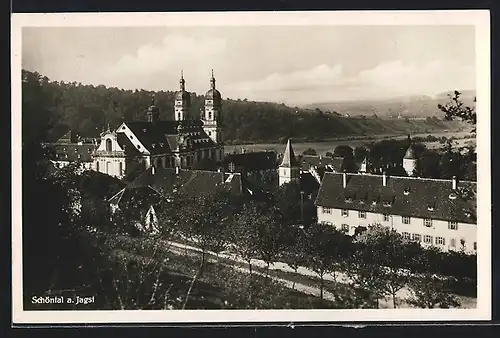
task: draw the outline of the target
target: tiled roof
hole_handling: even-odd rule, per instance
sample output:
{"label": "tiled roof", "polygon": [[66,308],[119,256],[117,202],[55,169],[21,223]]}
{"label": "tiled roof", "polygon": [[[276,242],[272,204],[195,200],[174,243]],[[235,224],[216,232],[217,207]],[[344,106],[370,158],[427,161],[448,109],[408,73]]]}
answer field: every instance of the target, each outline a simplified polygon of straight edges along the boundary
{"label": "tiled roof", "polygon": [[133,144],[124,133],[117,133],[117,141],[120,146],[124,151],[126,156],[141,156],[142,154]]}
{"label": "tiled roof", "polygon": [[66,161],[71,162],[75,161],[88,162],[93,162],[93,151],[97,148],[91,144],[71,144],[56,143],[47,145],[52,148],[54,152],[50,159],[56,161]]}
{"label": "tiled roof", "polygon": [[258,152],[251,152],[239,154],[227,154],[224,159],[224,166],[225,170],[230,170],[230,163],[234,164],[235,170],[242,169],[248,172],[264,170],[277,169],[277,156],[276,152],[272,151],[262,151]]}
{"label": "tiled roof", "polygon": [[282,161],[280,165],[281,166],[294,167],[298,167],[299,165],[296,159],[293,149],[290,139],[288,139],[286,147],[284,152]]}
{"label": "tiled roof", "polygon": [[[343,188],[343,173],[325,173],[316,201],[316,205],[325,207],[356,210],[413,217],[426,218],[474,223],[476,222],[476,201],[464,200],[458,192],[462,188],[475,188],[476,182],[457,181],[457,190],[452,190],[452,180],[427,179],[403,177],[386,177],[386,186],[383,186],[383,175],[346,174],[347,181],[346,188]],[[455,200],[449,197],[456,196]]]}
{"label": "tiled roof", "polygon": [[[233,193],[241,193],[241,176],[238,174],[233,174],[211,171],[180,169],[177,175],[175,169],[165,168],[156,168],[153,175],[151,168],[144,172],[135,180],[131,182],[128,188],[136,188],[149,186],[156,190],[161,191],[167,195],[171,193],[176,189],[180,193],[190,196],[198,194],[202,192],[211,191],[220,186],[228,187]],[[226,182],[230,176],[231,180]]]}
{"label": "tiled roof", "polygon": [[145,186],[143,187],[139,187],[135,189],[130,189],[124,188],[108,200],[108,203],[118,206],[125,213],[130,217],[135,217],[139,219],[143,217],[146,210],[152,205],[157,207],[164,198],[164,196],[150,187]]}
{"label": "tiled roof", "polygon": [[[126,122],[125,124],[146,148],[152,154],[160,154],[172,152],[177,146],[177,141],[176,137],[178,133],[177,128],[181,122],[177,121],[157,121],[153,122],[141,121],[133,121],[131,122]],[[183,132],[187,138],[192,140],[191,149],[195,149],[206,148],[215,146],[214,142],[209,137],[202,128],[202,121],[183,121]]]}
{"label": "tiled roof", "polygon": [[311,194],[319,189],[320,185],[317,180],[313,177],[311,173],[306,172],[300,174],[300,187],[301,191],[303,191],[307,194]]}
{"label": "tiled roof", "polygon": [[303,155],[301,158],[301,168],[308,171],[311,166],[315,166],[319,168],[322,167],[329,166],[333,167],[333,170],[340,172],[342,167],[343,161],[343,157],[334,157],[314,155]]}

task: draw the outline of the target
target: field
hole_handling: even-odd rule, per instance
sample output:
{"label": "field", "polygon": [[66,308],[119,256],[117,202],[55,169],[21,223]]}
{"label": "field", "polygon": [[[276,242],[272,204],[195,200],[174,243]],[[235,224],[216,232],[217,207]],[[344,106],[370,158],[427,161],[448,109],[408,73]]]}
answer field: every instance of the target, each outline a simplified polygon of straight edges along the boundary
{"label": "field", "polygon": [[[300,154],[305,150],[309,148],[316,149],[317,153],[323,155],[327,152],[333,152],[336,146],[341,145],[347,145],[354,147],[379,141],[385,139],[402,139],[407,137],[407,135],[377,135],[377,136],[361,138],[346,138],[334,139],[323,142],[309,142],[293,143],[294,151],[296,155]],[[271,143],[262,143],[258,144],[237,145],[229,146],[225,146],[225,153],[231,153],[235,151],[238,153],[243,149],[246,151],[256,151],[271,150],[279,153],[284,152],[285,144]],[[411,135],[413,138],[417,136],[422,137],[432,135],[436,137],[440,137],[444,136],[448,138],[452,137],[461,138],[467,135],[471,135],[469,131],[443,131],[441,132],[436,132],[416,134]],[[434,142],[428,144],[428,148],[439,147],[439,142]],[[460,145],[465,145],[466,141],[471,141],[471,139],[465,139],[463,140],[458,140]]]}

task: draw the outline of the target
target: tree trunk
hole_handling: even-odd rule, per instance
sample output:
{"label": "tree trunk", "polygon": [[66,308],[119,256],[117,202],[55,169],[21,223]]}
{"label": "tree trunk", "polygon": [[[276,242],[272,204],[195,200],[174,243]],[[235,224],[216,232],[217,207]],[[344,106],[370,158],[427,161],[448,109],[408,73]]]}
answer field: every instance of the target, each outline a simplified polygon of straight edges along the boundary
{"label": "tree trunk", "polygon": [[200,277],[203,276],[205,261],[205,252],[203,249],[202,254],[202,256],[200,268]]}
{"label": "tree trunk", "polygon": [[[296,289],[295,288],[295,282],[296,284],[295,279],[294,277],[292,284],[292,290]],[[294,268],[294,270],[297,275],[298,271],[298,266],[295,270]]]}
{"label": "tree trunk", "polygon": [[266,273],[268,277],[270,276],[269,273],[270,267],[270,263],[269,262],[265,262],[267,263]]}
{"label": "tree trunk", "polygon": [[320,277],[320,297],[321,301],[323,301],[323,297],[324,281],[323,274],[321,274]]}
{"label": "tree trunk", "polygon": [[394,290],[392,293],[393,303],[393,307],[396,308],[397,308],[396,293]]}
{"label": "tree trunk", "polygon": [[379,299],[377,295],[376,298],[376,309],[379,309]]}

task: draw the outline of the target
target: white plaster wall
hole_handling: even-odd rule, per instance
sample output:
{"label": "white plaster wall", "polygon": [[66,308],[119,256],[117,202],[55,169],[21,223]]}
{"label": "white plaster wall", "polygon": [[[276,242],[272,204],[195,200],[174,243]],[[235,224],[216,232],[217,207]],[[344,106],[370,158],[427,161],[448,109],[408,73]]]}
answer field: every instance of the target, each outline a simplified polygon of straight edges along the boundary
{"label": "white plaster wall", "polygon": [[279,185],[282,185],[290,182],[293,181],[295,182],[299,180],[300,170],[299,168],[295,168],[279,167],[278,169],[279,181]]}
{"label": "white plaster wall", "polygon": [[[459,250],[461,246],[460,240],[465,239],[465,251],[470,253],[474,251],[474,243],[477,242],[477,224],[458,223],[457,230],[448,229],[448,221],[432,219],[432,226],[428,227],[424,225],[424,219],[420,218],[410,218],[410,224],[404,224],[401,215],[390,215],[388,220],[384,222],[384,215],[378,213],[366,212],[366,218],[358,218],[358,210],[349,210],[349,216],[345,217],[341,215],[341,210],[332,208],[330,213],[325,213],[323,207],[317,206],[318,223],[322,222],[334,225],[336,228],[341,229],[343,224],[349,225],[349,235],[354,235],[355,228],[359,226],[367,226],[376,223],[393,228],[400,233],[407,232],[411,234],[420,234],[423,246],[423,239],[425,235],[429,235],[433,237],[433,245],[439,246],[443,251],[454,250]],[[444,245],[437,245],[435,237],[442,237],[446,240]],[[455,239],[456,247],[451,247],[451,239]]]}

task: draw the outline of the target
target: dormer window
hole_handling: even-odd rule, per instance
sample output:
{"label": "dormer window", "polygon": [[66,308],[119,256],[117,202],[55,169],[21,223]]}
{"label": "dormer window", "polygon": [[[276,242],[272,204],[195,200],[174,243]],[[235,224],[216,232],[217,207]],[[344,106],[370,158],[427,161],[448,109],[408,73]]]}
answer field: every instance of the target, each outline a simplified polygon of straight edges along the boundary
{"label": "dormer window", "polygon": [[156,144],[152,143],[151,145],[153,149],[156,147]]}
{"label": "dormer window", "polygon": [[457,197],[458,196],[454,193],[450,193],[449,198],[451,200],[455,200]]}
{"label": "dormer window", "polygon": [[429,205],[427,209],[429,210],[427,211],[434,211],[434,206],[430,205]]}
{"label": "dormer window", "polygon": [[408,196],[410,192],[409,188],[406,188],[403,193],[405,196]]}
{"label": "dormer window", "polygon": [[145,134],[147,130],[146,129],[145,127],[143,130],[143,131]]}
{"label": "dormer window", "polygon": [[345,202],[350,203],[354,202],[353,201],[352,197],[345,197]]}
{"label": "dormer window", "polygon": [[163,147],[164,145],[165,144],[161,142],[160,145],[160,147]]}

